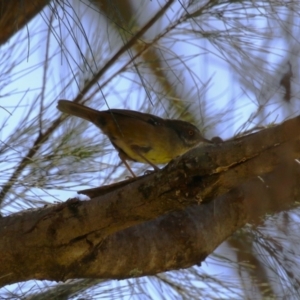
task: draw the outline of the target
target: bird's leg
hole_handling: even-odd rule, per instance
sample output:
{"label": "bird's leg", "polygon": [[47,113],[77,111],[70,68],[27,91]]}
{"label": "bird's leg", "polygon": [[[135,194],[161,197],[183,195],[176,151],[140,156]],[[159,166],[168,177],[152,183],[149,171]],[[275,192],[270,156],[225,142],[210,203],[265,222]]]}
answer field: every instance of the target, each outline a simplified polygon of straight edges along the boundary
{"label": "bird's leg", "polygon": [[121,160],[125,165],[128,170],[132,175],[135,179],[136,177],[136,176],[132,170],[127,162],[125,157],[123,156],[121,152],[119,152],[119,156]]}

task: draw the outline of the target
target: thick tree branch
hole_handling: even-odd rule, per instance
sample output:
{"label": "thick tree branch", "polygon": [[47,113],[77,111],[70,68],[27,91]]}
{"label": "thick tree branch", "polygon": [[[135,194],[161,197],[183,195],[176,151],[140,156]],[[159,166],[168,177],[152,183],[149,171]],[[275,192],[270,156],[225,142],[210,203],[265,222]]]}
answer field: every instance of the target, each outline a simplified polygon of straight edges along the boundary
{"label": "thick tree branch", "polygon": [[48,4],[50,3],[50,0],[0,0],[0,45],[1,45],[7,42],[11,36],[21,29],[34,17]]}
{"label": "thick tree branch", "polygon": [[[256,176],[261,176],[279,168],[280,172],[275,177],[285,181],[285,189],[292,190],[295,197],[298,184],[298,165],[292,160],[300,156],[300,116],[280,125],[240,139],[229,141],[223,144],[196,148],[172,163],[158,173],[154,173],[99,197],[83,202],[75,200],[41,209],[25,212],[0,219],[0,284],[6,284],[31,279],[39,279],[62,280],[81,277],[122,278],[151,274],[171,269],[183,268],[204,260],[219,244],[236,230],[255,217],[261,217],[267,213],[287,208],[294,199],[290,197],[276,202],[276,193],[271,205],[267,201],[268,197],[264,197],[264,202],[257,195],[253,198],[253,188],[249,189],[249,181]],[[255,185],[267,187],[267,184],[255,178]],[[280,185],[274,183],[274,189],[280,189]]]}

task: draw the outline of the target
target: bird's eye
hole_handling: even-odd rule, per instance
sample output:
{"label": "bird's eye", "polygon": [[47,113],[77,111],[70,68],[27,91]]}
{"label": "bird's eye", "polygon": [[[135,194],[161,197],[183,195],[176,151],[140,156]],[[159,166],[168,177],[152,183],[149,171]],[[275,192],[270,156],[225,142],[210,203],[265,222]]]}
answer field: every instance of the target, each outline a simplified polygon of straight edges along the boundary
{"label": "bird's eye", "polygon": [[189,136],[193,136],[194,134],[194,130],[189,130],[188,132]]}
{"label": "bird's eye", "polygon": [[148,119],[148,123],[149,123],[155,126],[159,126],[160,124],[158,121],[153,118],[149,118],[151,119]]}

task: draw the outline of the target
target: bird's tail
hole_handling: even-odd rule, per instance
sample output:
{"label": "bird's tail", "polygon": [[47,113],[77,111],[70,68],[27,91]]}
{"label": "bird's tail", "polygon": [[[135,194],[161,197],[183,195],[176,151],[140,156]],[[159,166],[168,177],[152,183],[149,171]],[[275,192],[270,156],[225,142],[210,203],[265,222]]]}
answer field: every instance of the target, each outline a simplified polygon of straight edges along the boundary
{"label": "bird's tail", "polygon": [[71,102],[73,101],[64,100],[60,100],[59,99],[57,108],[62,112],[84,119],[88,121],[94,122],[97,118],[98,115],[99,117],[99,111],[93,109],[77,103]]}

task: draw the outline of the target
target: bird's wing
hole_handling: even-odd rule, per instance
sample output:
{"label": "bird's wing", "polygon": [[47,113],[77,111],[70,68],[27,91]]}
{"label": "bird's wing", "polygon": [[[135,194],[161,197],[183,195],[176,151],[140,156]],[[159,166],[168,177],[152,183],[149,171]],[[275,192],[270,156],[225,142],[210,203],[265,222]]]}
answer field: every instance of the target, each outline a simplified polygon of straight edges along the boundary
{"label": "bird's wing", "polygon": [[141,121],[155,125],[162,125],[164,120],[161,118],[151,114],[143,113],[131,110],[113,109],[111,109],[106,111],[117,115],[121,115],[125,117],[141,120]]}

